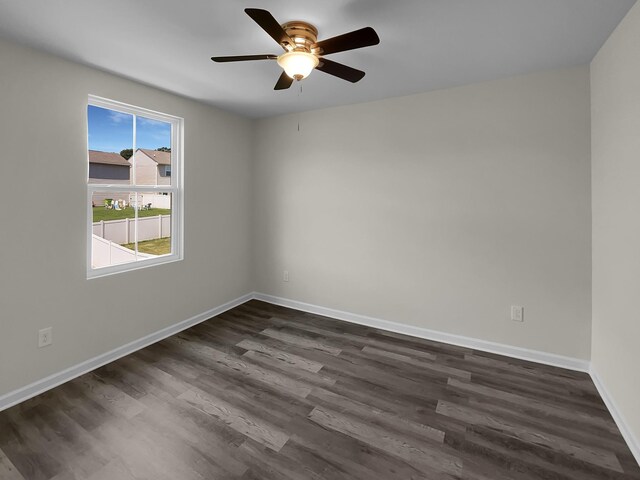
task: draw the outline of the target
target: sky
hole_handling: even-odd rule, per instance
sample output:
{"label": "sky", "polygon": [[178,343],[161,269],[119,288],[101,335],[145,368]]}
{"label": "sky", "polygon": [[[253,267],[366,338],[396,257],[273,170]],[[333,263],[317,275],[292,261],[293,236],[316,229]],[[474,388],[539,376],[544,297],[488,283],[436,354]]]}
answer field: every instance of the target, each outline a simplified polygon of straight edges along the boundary
{"label": "sky", "polygon": [[[88,105],[88,130],[89,134],[88,145],[90,150],[94,150],[119,153],[121,150],[133,148],[133,115],[123,113],[95,106]],[[136,142],[136,148],[155,149],[162,147],[171,147],[171,124],[137,116],[136,120],[137,137]]]}

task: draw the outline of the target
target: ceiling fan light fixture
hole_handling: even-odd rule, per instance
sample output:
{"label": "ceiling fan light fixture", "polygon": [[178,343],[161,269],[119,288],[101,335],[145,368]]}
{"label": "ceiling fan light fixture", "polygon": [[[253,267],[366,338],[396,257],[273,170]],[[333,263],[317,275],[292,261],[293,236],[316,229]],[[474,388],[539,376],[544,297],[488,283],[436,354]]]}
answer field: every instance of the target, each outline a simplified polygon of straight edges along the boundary
{"label": "ceiling fan light fixture", "polygon": [[296,80],[301,80],[307,77],[319,63],[318,57],[308,52],[296,51],[290,51],[282,54],[277,58],[277,62],[284,70],[289,77]]}
{"label": "ceiling fan light fixture", "polygon": [[307,77],[314,69],[352,83],[358,82],[365,76],[365,72],[356,69],[327,59],[326,55],[362,48],[379,44],[380,40],[374,29],[370,27],[366,27],[333,37],[318,42],[318,29],[310,23],[298,20],[280,24],[267,9],[247,8],[244,12],[255,21],[286,53],[279,55],[272,54],[211,57],[213,62],[237,62],[259,60],[275,60],[283,70],[280,75],[273,90],[285,90],[291,87],[294,80],[301,80]]}

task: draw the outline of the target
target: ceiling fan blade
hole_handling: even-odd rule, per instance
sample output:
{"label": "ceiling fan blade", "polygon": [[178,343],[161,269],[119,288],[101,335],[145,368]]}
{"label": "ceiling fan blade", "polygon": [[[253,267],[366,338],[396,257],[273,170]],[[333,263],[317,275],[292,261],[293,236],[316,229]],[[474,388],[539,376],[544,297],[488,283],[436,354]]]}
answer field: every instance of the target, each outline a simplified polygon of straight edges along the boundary
{"label": "ceiling fan blade", "polygon": [[282,90],[290,88],[293,82],[293,79],[286,74],[287,73],[283,71],[276,84],[274,88],[274,90]]}
{"label": "ceiling fan blade", "polygon": [[287,34],[271,13],[266,10],[260,9],[248,8],[244,11],[280,45],[286,50],[285,46],[288,45],[295,47],[295,43]]}
{"label": "ceiling fan blade", "polygon": [[277,59],[277,55],[268,54],[263,55],[255,55],[233,56],[211,57],[212,61],[221,63],[228,62],[246,61],[261,60],[266,60]]}
{"label": "ceiling fan blade", "polygon": [[321,57],[319,65],[315,69],[334,76],[335,76],[355,84],[365,76],[365,72],[356,69]]}
{"label": "ceiling fan blade", "polygon": [[313,48],[319,48],[323,50],[319,54],[325,55],[376,45],[380,43],[380,39],[374,29],[370,27],[366,27],[361,29],[324,40],[315,44]]}

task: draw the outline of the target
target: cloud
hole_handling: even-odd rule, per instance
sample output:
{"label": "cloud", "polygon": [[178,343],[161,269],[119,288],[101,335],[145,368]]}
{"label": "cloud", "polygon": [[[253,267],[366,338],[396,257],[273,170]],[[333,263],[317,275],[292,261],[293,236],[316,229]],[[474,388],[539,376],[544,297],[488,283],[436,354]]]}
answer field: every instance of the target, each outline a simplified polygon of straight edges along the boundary
{"label": "cloud", "polygon": [[143,117],[137,117],[137,121],[140,126],[145,126],[157,128],[169,128],[171,124],[164,122],[150,119]]}
{"label": "cloud", "polygon": [[109,118],[113,124],[119,124],[130,119],[132,115],[130,115],[115,111],[110,111],[109,114]]}

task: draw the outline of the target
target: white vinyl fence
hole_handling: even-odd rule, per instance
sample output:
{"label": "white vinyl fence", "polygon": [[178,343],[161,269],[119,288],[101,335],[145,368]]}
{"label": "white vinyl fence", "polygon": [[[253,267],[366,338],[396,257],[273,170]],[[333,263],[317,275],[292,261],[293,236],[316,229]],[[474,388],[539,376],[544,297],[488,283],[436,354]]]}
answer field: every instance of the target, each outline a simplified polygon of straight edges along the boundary
{"label": "white vinyl fence", "polygon": [[[126,244],[135,242],[135,227],[136,223],[134,219],[126,218],[125,219],[95,222],[93,224],[92,233],[97,236],[117,244]],[[138,241],[150,240],[167,237],[171,236],[171,215],[158,215],[158,216],[138,218],[137,225],[137,237]]]}
{"label": "white vinyl fence", "polygon": [[94,234],[92,237],[92,267],[95,268],[126,263],[134,262],[138,260],[155,257],[155,255],[140,253],[136,254],[136,252],[121,246],[111,241],[100,237]]}
{"label": "white vinyl fence", "polygon": [[153,193],[144,193],[138,194],[137,201],[135,194],[129,195],[129,204],[133,206],[138,202],[143,206],[151,204],[151,208],[171,209],[171,196]]}
{"label": "white vinyl fence", "polygon": [[136,206],[136,205],[145,206],[151,203],[151,208],[171,209],[171,196],[154,193],[138,193],[138,194],[126,192],[126,186],[122,186],[125,187],[123,192],[94,192],[92,199],[93,205],[96,207],[103,206],[106,198],[116,201],[124,201],[127,205]]}

